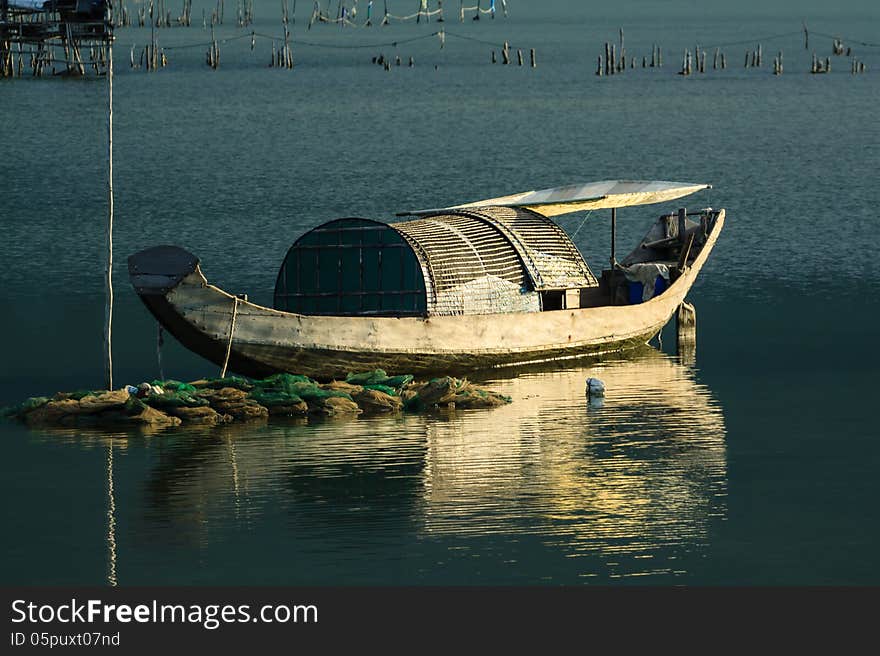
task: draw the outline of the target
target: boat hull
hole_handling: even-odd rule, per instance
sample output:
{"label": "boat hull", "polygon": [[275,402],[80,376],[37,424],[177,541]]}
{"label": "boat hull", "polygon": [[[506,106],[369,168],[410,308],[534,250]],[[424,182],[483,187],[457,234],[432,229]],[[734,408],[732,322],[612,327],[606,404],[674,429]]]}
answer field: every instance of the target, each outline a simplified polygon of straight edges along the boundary
{"label": "boat hull", "polygon": [[158,321],[185,346],[221,367],[228,358],[228,370],[250,376],[263,376],[283,370],[323,379],[344,377],[348,372],[381,368],[391,373],[428,374],[438,372],[449,373],[532,361],[591,356],[631,349],[645,343],[662,329],[686,296],[711,251],[725,220],[722,211],[697,258],[663,293],[641,304],[526,313],[425,317],[336,317],[303,315],[278,311],[248,302],[207,283],[196,257],[176,247],[160,247],[135,254],[129,259],[130,275],[137,292]]}

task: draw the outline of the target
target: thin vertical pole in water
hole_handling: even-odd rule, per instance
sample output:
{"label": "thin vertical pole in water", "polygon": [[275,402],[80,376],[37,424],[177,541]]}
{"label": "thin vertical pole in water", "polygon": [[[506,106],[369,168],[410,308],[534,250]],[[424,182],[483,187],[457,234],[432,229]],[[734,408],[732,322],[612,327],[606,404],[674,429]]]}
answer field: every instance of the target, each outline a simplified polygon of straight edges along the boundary
{"label": "thin vertical pole in water", "polygon": [[162,348],[164,344],[164,331],[162,325],[157,322],[157,359],[159,375],[159,380],[165,381],[164,371],[162,361]]}
{"label": "thin vertical pole in water", "polygon": [[610,260],[612,269],[616,263],[616,208],[611,208],[611,253]]}
{"label": "thin vertical pole in water", "polygon": [[682,364],[691,365],[695,363],[696,355],[696,314],[694,306],[683,301],[678,307],[676,313],[676,350]]}
{"label": "thin vertical pole in water", "polygon": [[113,389],[112,346],[112,325],[113,303],[112,271],[113,261],[113,227],[114,205],[113,182],[113,78],[112,36],[108,46],[107,76],[108,80],[108,216],[106,236],[106,242],[107,254],[105,276],[106,299],[105,312],[104,343],[105,387],[109,390]]}

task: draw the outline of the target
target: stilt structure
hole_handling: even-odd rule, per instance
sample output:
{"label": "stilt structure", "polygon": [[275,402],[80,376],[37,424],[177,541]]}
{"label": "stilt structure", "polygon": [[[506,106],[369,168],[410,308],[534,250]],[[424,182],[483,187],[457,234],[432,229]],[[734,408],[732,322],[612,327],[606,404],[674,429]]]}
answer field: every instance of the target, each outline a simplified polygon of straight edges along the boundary
{"label": "stilt structure", "polygon": [[[56,73],[81,76],[91,69],[99,75],[105,74],[107,69],[107,49],[116,19],[112,14],[107,0],[97,0],[91,4],[74,0],[49,0],[45,2],[0,0],[0,77],[11,77],[22,74],[24,68],[20,63],[23,56],[31,60],[30,71],[34,76]],[[12,65],[15,54],[19,59],[19,67]],[[55,69],[53,64],[64,64],[61,72]]]}

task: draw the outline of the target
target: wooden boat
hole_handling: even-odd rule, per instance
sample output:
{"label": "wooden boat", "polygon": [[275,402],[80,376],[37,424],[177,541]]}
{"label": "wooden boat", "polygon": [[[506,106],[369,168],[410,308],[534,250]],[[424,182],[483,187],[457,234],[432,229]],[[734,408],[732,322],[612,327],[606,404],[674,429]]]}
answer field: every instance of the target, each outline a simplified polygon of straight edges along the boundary
{"label": "wooden boat", "polygon": [[[129,272],[133,286],[154,317],[184,345],[226,370],[260,377],[283,370],[323,379],[346,376],[347,372],[380,368],[395,373],[457,372],[462,370],[621,351],[643,344],[657,334],[681,305],[714,246],[724,222],[724,210],[679,211],[659,217],[638,246],[619,263],[615,257],[617,208],[669,201],[705,189],[708,185],[661,182],[609,181],[523,193],[446,208],[402,213],[414,219],[388,223],[363,219],[341,219],[319,226],[299,238],[289,250],[276,282],[274,308],[262,306],[210,285],[195,255],[175,246],[156,246],[129,257]],[[575,211],[611,209],[612,240],[611,266],[596,279],[569,237],[550,217]]]}

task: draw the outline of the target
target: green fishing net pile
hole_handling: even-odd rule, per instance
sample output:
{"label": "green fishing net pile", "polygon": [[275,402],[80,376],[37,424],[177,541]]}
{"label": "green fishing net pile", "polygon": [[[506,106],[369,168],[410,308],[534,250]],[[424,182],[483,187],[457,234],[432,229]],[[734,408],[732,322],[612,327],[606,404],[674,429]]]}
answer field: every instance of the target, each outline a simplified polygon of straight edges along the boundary
{"label": "green fishing net pile", "polygon": [[351,400],[350,395],[339,391],[321,389],[315,381],[305,376],[283,373],[279,373],[260,380],[252,380],[253,388],[248,395],[265,407],[297,404],[304,401],[310,404],[318,404],[324,399],[331,397],[341,397]]}
{"label": "green fishing net pile", "polygon": [[[207,391],[232,388],[245,392],[250,399],[267,408],[296,405],[304,402],[310,406],[321,406],[327,398],[338,397],[354,401],[350,394],[340,389],[324,389],[315,381],[305,376],[285,373],[279,373],[260,380],[234,376],[200,380],[192,384],[174,380],[152,380],[150,392],[141,399],[132,398],[139,409],[145,404],[160,410],[171,410],[175,408],[194,408],[208,406],[211,402]],[[388,376],[383,369],[371,371],[348,374],[344,383],[402,398],[405,410],[415,412],[452,401],[467,407],[474,397],[485,398],[490,395],[509,403],[509,398],[472,387],[467,381],[446,377],[432,379],[417,388],[412,387],[413,375]],[[21,417],[52,400],[45,397],[34,397],[14,406],[0,410],[0,417]],[[60,394],[54,397],[77,400],[102,392],[78,391],[72,393]]]}
{"label": "green fishing net pile", "polygon": [[197,395],[197,388],[192,385],[174,380],[160,381],[155,379],[150,385],[163,389],[161,394],[150,394],[142,399],[146,404],[157,409],[167,409],[181,407],[203,407],[209,405],[209,401]]}
{"label": "green fishing net pile", "polygon": [[372,371],[360,373],[349,373],[345,382],[354,385],[359,385],[365,388],[383,392],[390,395],[397,396],[402,388],[409,384],[413,379],[413,375],[401,375],[389,377],[383,369],[377,369]]}
{"label": "green fishing net pile", "polygon": [[[201,380],[194,385],[172,380],[166,381],[153,381],[152,385],[163,389],[163,394],[151,394],[144,400],[155,407],[196,407],[209,404],[208,400],[197,395],[200,389],[212,389],[233,388],[246,392],[248,396],[264,407],[270,407],[294,405],[305,402],[312,405],[319,404],[326,398],[340,397],[352,400],[350,395],[344,391],[322,389],[317,382],[305,376],[286,373],[278,373],[263,379],[250,379],[234,376]],[[388,378],[382,373],[378,378],[384,381]]]}
{"label": "green fishing net pile", "polygon": [[213,389],[232,388],[247,392],[254,390],[254,383],[246,378],[232,375],[218,378],[205,379],[197,382],[197,389]]}
{"label": "green fishing net pile", "polygon": [[32,397],[18,404],[0,409],[0,417],[7,418],[13,418],[21,416],[48,403],[50,399],[46,397]]}
{"label": "green fishing net pile", "polygon": [[57,394],[55,397],[31,397],[18,404],[0,408],[0,418],[12,418],[21,417],[45,405],[49,402],[54,400],[69,399],[78,401],[88,396],[95,396],[101,394],[102,391],[79,390],[74,392]]}

